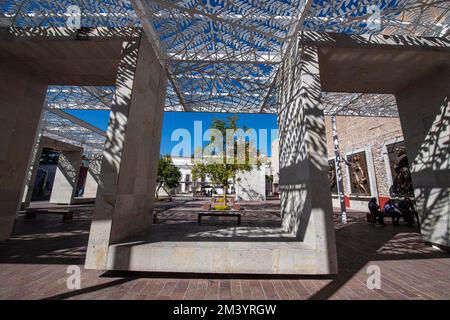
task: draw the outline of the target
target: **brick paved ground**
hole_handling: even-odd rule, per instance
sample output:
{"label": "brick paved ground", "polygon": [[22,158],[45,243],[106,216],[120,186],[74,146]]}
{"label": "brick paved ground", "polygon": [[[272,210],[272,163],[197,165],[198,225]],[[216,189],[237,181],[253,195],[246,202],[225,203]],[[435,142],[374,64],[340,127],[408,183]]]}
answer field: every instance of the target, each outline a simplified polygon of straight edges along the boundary
{"label": "brick paved ground", "polygon": [[[34,221],[25,221],[21,217],[16,225],[13,238],[0,246],[0,299],[450,299],[450,255],[423,245],[415,228],[404,226],[394,227],[389,224],[385,227],[375,227],[365,222],[365,214],[350,213],[350,222],[344,226],[340,224],[339,217],[335,215],[336,234],[340,274],[336,277],[278,277],[209,275],[137,273],[107,273],[82,269],[82,289],[71,291],[66,288],[67,265],[83,265],[85,250],[88,238],[91,210],[90,206],[78,206],[72,223],[63,224],[59,215],[41,215]],[[195,222],[196,217],[191,211],[199,208],[199,202],[185,202],[180,206],[169,209],[171,205],[159,205],[158,223]],[[273,201],[264,204],[247,206],[251,211],[242,218],[250,224],[256,216],[261,223],[274,224],[277,218],[278,203]],[[365,284],[367,277],[366,268],[374,263],[382,269],[381,290],[368,290]]]}

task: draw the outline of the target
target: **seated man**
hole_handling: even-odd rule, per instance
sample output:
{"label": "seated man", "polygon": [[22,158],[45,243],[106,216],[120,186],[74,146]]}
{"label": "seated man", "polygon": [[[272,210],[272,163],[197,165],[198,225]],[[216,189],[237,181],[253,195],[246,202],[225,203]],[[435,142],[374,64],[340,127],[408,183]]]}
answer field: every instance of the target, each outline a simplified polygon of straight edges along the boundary
{"label": "seated man", "polygon": [[384,211],[387,215],[392,217],[393,225],[399,225],[399,221],[401,216],[402,216],[402,213],[398,207],[394,204],[393,200],[389,199],[385,204],[384,207]]}
{"label": "seated man", "polygon": [[374,215],[375,219],[375,221],[381,224],[381,225],[385,225],[384,220],[385,213],[380,210],[380,206],[377,204],[377,200],[376,198],[372,198],[369,202],[368,206],[370,213]]}
{"label": "seated man", "polygon": [[414,205],[411,199],[407,198],[406,198],[398,203],[398,207],[402,213],[405,221],[410,226],[414,225],[414,220],[416,217],[418,225],[419,225],[419,219],[418,214],[414,207]]}

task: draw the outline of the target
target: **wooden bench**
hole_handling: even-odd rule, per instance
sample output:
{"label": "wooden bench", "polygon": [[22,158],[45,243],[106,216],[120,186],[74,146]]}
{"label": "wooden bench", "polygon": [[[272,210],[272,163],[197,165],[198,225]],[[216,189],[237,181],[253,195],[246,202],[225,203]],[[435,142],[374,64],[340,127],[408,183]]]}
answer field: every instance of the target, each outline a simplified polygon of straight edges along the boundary
{"label": "wooden bench", "polygon": [[26,220],[35,219],[37,215],[38,214],[58,214],[62,215],[62,222],[66,222],[74,220],[73,219],[73,211],[66,209],[34,209],[30,210],[27,210],[25,214],[25,218]]}
{"label": "wooden bench", "polygon": [[237,221],[240,226],[241,222],[241,215],[240,213],[236,213],[232,211],[209,211],[207,212],[199,212],[198,215],[198,225],[201,225],[201,218],[205,216],[216,217],[237,217],[238,220]]}

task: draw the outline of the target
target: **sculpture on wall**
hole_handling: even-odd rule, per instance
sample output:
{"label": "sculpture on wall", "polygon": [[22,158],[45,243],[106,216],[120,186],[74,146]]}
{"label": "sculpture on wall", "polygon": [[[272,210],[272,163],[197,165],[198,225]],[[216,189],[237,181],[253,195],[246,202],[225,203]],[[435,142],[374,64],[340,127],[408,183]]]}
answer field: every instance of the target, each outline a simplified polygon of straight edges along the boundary
{"label": "sculpture on wall", "polygon": [[330,185],[331,192],[335,194],[337,194],[337,183],[336,170],[334,160],[329,160],[328,173],[328,177]]}
{"label": "sculpture on wall", "polygon": [[361,194],[369,194],[369,193],[366,187],[368,183],[367,172],[367,168],[365,162],[363,158],[364,154],[363,152],[357,154],[347,157],[349,158],[342,157],[345,164],[349,167],[351,184],[352,184],[352,193]]}
{"label": "sculpture on wall", "polygon": [[404,197],[412,197],[414,192],[413,188],[411,175],[409,167],[409,161],[407,156],[405,147],[395,147],[395,154],[396,156],[393,162],[393,184],[390,191],[391,196]]}

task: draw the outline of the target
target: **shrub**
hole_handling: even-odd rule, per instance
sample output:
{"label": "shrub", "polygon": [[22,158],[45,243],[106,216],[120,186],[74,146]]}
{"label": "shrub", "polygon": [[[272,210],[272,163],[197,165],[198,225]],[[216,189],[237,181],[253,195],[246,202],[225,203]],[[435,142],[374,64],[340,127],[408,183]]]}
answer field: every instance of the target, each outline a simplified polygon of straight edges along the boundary
{"label": "shrub", "polygon": [[216,205],[212,208],[215,210],[230,210],[230,206],[229,206],[225,204],[220,204],[222,205]]}

